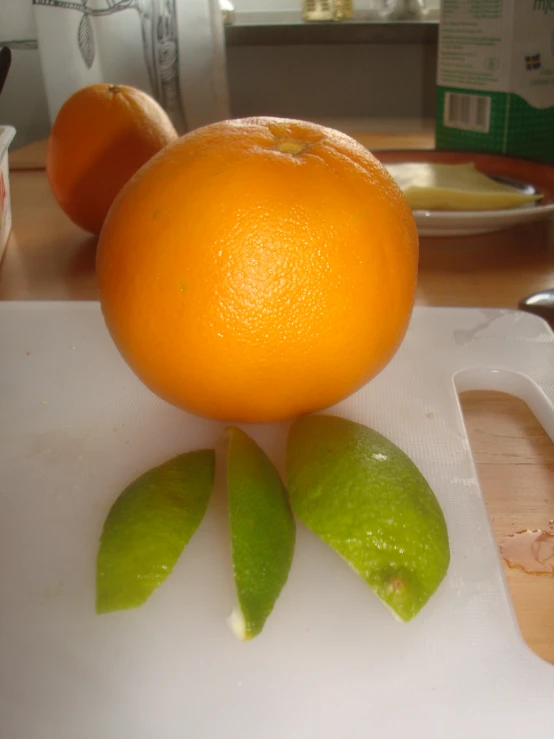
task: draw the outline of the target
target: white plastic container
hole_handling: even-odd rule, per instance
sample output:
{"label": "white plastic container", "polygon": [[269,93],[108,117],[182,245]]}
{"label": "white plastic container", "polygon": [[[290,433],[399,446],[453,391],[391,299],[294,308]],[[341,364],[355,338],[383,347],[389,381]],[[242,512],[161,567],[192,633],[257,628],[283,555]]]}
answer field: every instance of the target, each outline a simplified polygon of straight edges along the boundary
{"label": "white plastic container", "polygon": [[8,151],[9,146],[14,137],[16,132],[15,128],[8,126],[0,126],[0,261],[1,261],[11,229],[12,222],[11,211],[11,204],[9,178]]}

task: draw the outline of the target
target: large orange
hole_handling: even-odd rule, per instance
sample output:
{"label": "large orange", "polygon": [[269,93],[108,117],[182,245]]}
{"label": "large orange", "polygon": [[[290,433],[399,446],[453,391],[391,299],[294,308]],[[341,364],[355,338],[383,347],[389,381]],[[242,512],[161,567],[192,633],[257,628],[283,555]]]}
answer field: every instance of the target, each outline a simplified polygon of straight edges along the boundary
{"label": "large orange", "polygon": [[178,134],[166,113],[156,101],[142,91],[122,85],[96,84],[78,90],[66,101],[57,115],[48,141],[46,171],[53,194],[61,207],[73,222],[82,228],[93,233],[99,233],[106,215],[115,197],[123,186],[138,169],[164,146],[178,138]]}
{"label": "large orange", "polygon": [[402,193],[384,167],[363,146],[339,132],[305,122],[271,118],[254,118],[216,123],[191,132],[153,158],[122,190],[107,218],[98,246],[97,269],[103,313],[109,330],[123,356],[147,386],[169,402],[200,415],[229,420],[263,422],[289,418],[334,404],[364,384],[386,365],[402,341],[412,310],[418,263],[418,238],[411,211]]}

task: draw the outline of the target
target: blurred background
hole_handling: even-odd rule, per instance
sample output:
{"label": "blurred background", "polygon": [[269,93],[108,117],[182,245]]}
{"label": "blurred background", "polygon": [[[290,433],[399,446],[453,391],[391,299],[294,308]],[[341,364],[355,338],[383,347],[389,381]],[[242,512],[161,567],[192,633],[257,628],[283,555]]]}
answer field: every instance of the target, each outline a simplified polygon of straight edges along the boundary
{"label": "blurred background", "polygon": [[2,0],[0,7],[0,47],[8,46],[12,53],[11,67],[0,100],[0,121],[18,129],[13,149],[47,136],[52,121],[64,100],[79,87],[101,81],[134,85],[154,95],[166,109],[181,132],[220,118],[261,114],[304,118],[351,130],[392,127],[414,131],[434,127],[439,0],[237,0]]}

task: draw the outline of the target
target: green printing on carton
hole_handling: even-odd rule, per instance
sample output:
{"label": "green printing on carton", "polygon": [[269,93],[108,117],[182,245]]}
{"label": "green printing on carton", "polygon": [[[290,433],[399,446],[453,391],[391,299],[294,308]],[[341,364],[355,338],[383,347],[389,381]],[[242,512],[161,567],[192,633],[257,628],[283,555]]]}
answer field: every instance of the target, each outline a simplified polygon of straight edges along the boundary
{"label": "green printing on carton", "polygon": [[443,4],[439,43],[436,143],[437,147],[501,153],[546,161],[554,161],[554,12],[554,0],[482,0],[478,3],[471,0],[444,0]]}

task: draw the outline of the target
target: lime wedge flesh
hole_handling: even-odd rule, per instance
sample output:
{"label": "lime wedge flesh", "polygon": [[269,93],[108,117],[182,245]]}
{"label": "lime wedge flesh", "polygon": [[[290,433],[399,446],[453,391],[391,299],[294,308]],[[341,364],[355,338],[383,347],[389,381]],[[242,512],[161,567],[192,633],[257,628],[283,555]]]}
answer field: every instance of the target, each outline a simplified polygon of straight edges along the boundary
{"label": "lime wedge flesh", "polygon": [[329,415],[314,415],[300,418],[293,423],[289,434],[287,450],[287,476],[291,505],[298,518],[349,563],[399,619],[407,622],[418,613],[436,590],[447,572],[450,558],[448,534],[443,512],[431,488],[416,466],[403,451],[379,433],[363,425]]}
{"label": "lime wedge flesh", "polygon": [[212,450],[200,450],[180,455],[142,475],[127,487],[112,506],[104,525],[97,557],[96,608],[98,613],[134,608],[142,605],[171,572],[180,555],[199,525],[206,511],[214,481],[215,455]]}
{"label": "lime wedge flesh", "polygon": [[238,602],[238,606],[229,619],[230,627],[239,639],[248,640],[260,633],[288,577],[292,561],[295,543],[295,524],[285,488],[275,467],[261,448],[247,434],[235,427],[228,429],[229,436],[227,476],[230,530],[234,579]]}

